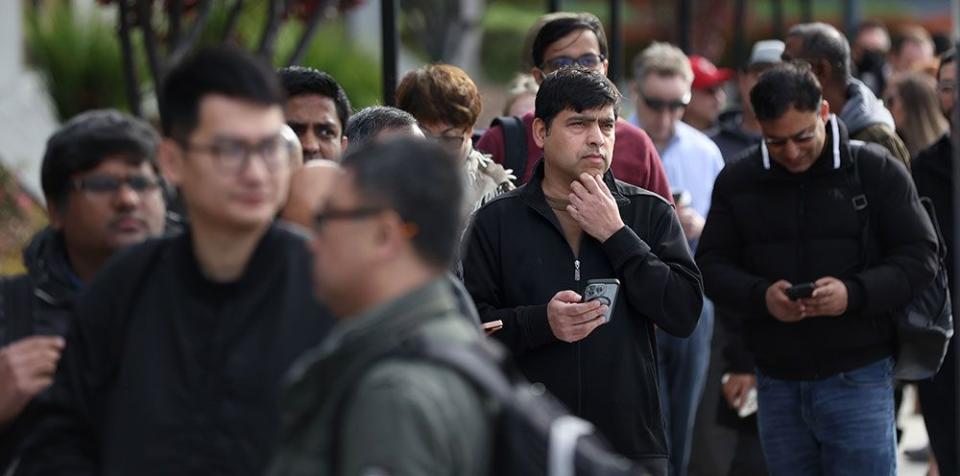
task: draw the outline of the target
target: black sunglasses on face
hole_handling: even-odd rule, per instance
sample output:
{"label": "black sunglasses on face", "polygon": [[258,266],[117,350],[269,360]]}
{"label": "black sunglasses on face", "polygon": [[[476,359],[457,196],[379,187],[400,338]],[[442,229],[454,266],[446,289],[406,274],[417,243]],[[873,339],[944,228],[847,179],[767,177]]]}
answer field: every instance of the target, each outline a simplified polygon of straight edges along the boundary
{"label": "black sunglasses on face", "polygon": [[642,96],[643,101],[647,107],[655,111],[660,112],[667,110],[672,111],[680,110],[686,108],[690,100],[689,95],[685,95],[684,98],[673,100],[666,100]]}
{"label": "black sunglasses on face", "polygon": [[546,60],[542,66],[544,70],[554,71],[577,64],[585,68],[593,69],[598,67],[605,59],[605,55],[600,55],[589,53],[576,58],[566,56],[562,56]]}

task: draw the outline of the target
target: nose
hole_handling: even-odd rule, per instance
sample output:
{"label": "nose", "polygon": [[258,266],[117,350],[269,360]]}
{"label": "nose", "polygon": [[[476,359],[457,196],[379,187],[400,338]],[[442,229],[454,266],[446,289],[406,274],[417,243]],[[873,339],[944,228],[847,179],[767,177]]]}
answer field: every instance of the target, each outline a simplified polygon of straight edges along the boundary
{"label": "nose", "polygon": [[305,152],[311,152],[311,153],[319,151],[319,140],[312,126],[308,126],[306,130],[300,137],[302,148]]}
{"label": "nose", "polygon": [[138,192],[133,189],[128,183],[122,183],[113,196],[113,203],[116,208],[123,209],[128,209],[133,208],[140,202],[140,196]]}
{"label": "nose", "polygon": [[588,144],[599,147],[605,144],[606,139],[601,128],[600,122],[596,122],[589,128],[588,140]]}
{"label": "nose", "polygon": [[788,160],[794,160],[800,156],[800,150],[792,140],[787,140],[783,147],[784,158]]}

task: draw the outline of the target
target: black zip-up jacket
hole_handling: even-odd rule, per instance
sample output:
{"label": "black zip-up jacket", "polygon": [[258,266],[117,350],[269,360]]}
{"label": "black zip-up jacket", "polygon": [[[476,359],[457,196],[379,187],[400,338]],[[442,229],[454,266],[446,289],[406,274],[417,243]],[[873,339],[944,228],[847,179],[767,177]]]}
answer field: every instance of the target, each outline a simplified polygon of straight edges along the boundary
{"label": "black zip-up jacket", "polygon": [[44,403],[37,431],[23,450],[18,476],[63,475],[262,475],[279,437],[280,421],[279,407],[282,379],[296,357],[321,341],[333,320],[317,302],[309,286],[311,261],[303,237],[279,225],[272,225],[261,238],[241,277],[227,284],[206,280],[194,254],[191,233],[151,240],[120,253],[108,262],[79,300],[49,400]]}
{"label": "black zip-up jacket", "polygon": [[[552,210],[548,207],[541,186],[544,172],[542,162],[528,184],[504,195],[479,210],[474,217],[464,255],[464,280],[483,321],[503,320],[504,328],[494,335],[512,350],[522,371],[532,382],[541,382],[574,413],[595,424],[619,453],[648,464],[655,474],[665,472],[667,454],[658,397],[654,324],[676,336],[687,336],[695,329],[702,304],[702,282],[672,206],[651,192],[615,180],[610,172],[603,177],[618,205],[625,227],[602,243],[584,233],[578,257],[574,255]],[[611,320],[577,343],[563,343],[552,334],[547,318],[547,304],[558,291],[573,290],[581,294],[587,279],[619,278],[621,285]]]}
{"label": "black zip-up jacket", "polygon": [[[857,166],[869,214],[872,255],[866,268],[861,250],[862,232],[861,220],[854,206],[853,164],[848,136],[842,122],[835,118],[840,141],[835,155],[830,123],[821,156],[805,173],[790,173],[772,159],[765,160],[759,146],[749,149],[741,159],[725,167],[716,181],[711,208],[696,256],[703,273],[707,295],[720,306],[741,317],[746,344],[755,355],[759,370],[776,378],[792,380],[820,379],[862,366],[892,354],[894,347],[894,323],[890,313],[932,282],[937,265],[937,241],[930,221],[923,209],[906,168],[882,148],[874,144],[858,145]],[[782,278],[796,285],[829,276],[842,280],[848,291],[848,309],[839,317],[816,316],[790,324],[779,321],[767,311],[765,294],[769,286]]]}
{"label": "black zip-up jacket", "polygon": [[[0,294],[0,345],[7,345],[26,336],[12,335],[10,323],[12,318],[6,314],[8,299],[24,303],[15,307],[31,309],[32,335],[66,336],[75,300],[80,290],[79,278],[73,276],[68,264],[62,235],[49,227],[40,231],[33,237],[23,253],[27,274],[2,279],[10,281],[2,283]],[[17,456],[21,443],[33,431],[38,415],[36,402],[31,402],[14,420],[0,427],[0,474],[4,474],[4,470]],[[46,391],[35,398],[45,398]],[[20,292],[15,296],[7,293]]]}

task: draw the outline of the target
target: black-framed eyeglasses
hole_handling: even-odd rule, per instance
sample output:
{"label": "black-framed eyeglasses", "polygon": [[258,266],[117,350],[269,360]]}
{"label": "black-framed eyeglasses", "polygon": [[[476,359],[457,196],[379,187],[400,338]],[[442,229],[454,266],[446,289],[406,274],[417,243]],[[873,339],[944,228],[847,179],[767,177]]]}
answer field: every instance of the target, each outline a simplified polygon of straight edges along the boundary
{"label": "black-framed eyeglasses", "polygon": [[643,95],[642,96],[644,103],[647,107],[655,111],[660,112],[669,110],[670,111],[678,111],[687,107],[690,101],[690,94],[686,94],[682,98],[673,100],[667,100],[656,98],[654,98]]}
{"label": "black-framed eyeglasses", "polygon": [[115,194],[123,185],[127,185],[129,188],[138,194],[142,194],[159,189],[161,183],[159,179],[140,175],[129,175],[125,177],[117,177],[109,175],[92,175],[85,177],[76,179],[72,181],[72,185],[75,190],[81,191],[94,196],[105,196]]}
{"label": "black-framed eyeglasses", "polygon": [[545,60],[541,68],[546,71],[553,71],[572,66],[576,64],[582,67],[590,69],[596,69],[606,58],[601,54],[587,53],[577,58],[573,58],[568,56],[562,56]]}
{"label": "black-framed eyeglasses", "polygon": [[284,165],[288,164],[292,156],[292,151],[289,143],[285,141],[282,135],[278,135],[266,138],[255,144],[251,144],[238,140],[218,140],[208,144],[202,144],[188,143],[184,145],[187,150],[209,154],[214,160],[216,166],[220,172],[229,175],[236,175],[246,169],[249,164],[250,158],[254,153],[260,157],[269,172],[274,172]]}
{"label": "black-framed eyeglasses", "polygon": [[359,207],[354,209],[335,209],[329,208],[322,210],[314,215],[313,220],[315,229],[319,230],[328,222],[336,220],[355,220],[369,217],[383,212],[386,208],[378,207]]}

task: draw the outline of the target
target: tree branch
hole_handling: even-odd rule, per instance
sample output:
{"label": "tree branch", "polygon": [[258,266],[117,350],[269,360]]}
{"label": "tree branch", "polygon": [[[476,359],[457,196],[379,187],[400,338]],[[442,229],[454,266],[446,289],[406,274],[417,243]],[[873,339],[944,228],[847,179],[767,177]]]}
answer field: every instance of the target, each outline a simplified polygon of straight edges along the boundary
{"label": "tree branch", "polygon": [[324,18],[326,10],[329,5],[331,0],[320,0],[316,8],[305,26],[305,29],[298,42],[293,52],[286,63],[287,67],[300,63],[303,58],[312,39],[315,35],[319,25]]}
{"label": "tree branch", "polygon": [[129,24],[129,9],[128,0],[118,0],[118,35],[121,48],[123,63],[123,69],[127,90],[127,100],[132,114],[138,117],[142,117],[140,90],[139,89],[139,80],[136,71],[131,40]]}
{"label": "tree branch", "polygon": [[137,0],[138,11],[138,15],[143,35],[145,49],[147,54],[148,64],[151,74],[153,78],[158,101],[160,103],[160,87],[159,87],[163,72],[157,44],[157,39],[152,26],[152,8],[150,0]]}
{"label": "tree branch", "polygon": [[257,54],[268,61],[272,61],[274,47],[277,34],[279,30],[283,15],[286,10],[286,6],[290,4],[282,0],[270,0],[263,34],[259,46],[257,50]]}
{"label": "tree branch", "polygon": [[[213,0],[202,0],[199,5],[199,11],[185,37],[171,53],[169,59],[169,64],[175,64],[192,49],[196,46],[202,32],[208,23],[212,10]],[[242,3],[242,0],[238,0],[238,3]]]}
{"label": "tree branch", "polygon": [[228,14],[227,22],[222,37],[222,41],[225,42],[229,39],[236,27],[244,4],[244,0],[236,0],[230,10]]}

